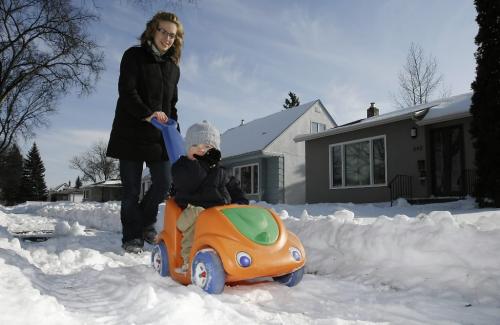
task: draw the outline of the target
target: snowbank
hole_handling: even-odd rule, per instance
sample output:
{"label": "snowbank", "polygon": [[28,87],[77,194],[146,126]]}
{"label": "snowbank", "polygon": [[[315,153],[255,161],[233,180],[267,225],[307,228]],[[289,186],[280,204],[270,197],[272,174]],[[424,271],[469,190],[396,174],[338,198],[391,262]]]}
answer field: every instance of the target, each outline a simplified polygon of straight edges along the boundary
{"label": "snowbank", "polygon": [[[473,200],[467,200],[444,204],[412,206],[401,200],[393,208],[386,204],[316,204],[300,206],[259,204],[276,210],[289,229],[298,235],[305,247],[307,254],[306,276],[299,288],[284,293],[275,287],[234,288],[222,301],[202,297],[170,281],[156,278],[150,271],[148,254],[136,256],[123,253],[120,247],[120,202],[103,203],[29,203],[11,208],[0,207],[0,269],[3,275],[0,281],[1,308],[23,320],[24,314],[17,305],[20,301],[14,293],[16,287],[13,283],[19,283],[19,295],[29,297],[39,311],[50,310],[47,323],[86,323],[88,318],[66,313],[59,301],[68,294],[58,286],[65,286],[66,276],[74,277],[71,285],[86,290],[79,282],[89,277],[82,270],[91,270],[93,286],[88,295],[102,295],[91,290],[108,290],[129,309],[162,306],[160,294],[175,300],[176,306],[182,306],[181,301],[191,304],[199,304],[203,311],[189,318],[193,320],[216,319],[222,311],[227,312],[233,308],[243,308],[242,312],[232,315],[244,323],[251,319],[259,319],[264,323],[277,323],[286,319],[293,323],[313,323],[320,322],[346,324],[339,315],[346,319],[354,319],[356,323],[364,318],[377,322],[388,321],[404,323],[416,316],[417,323],[433,323],[441,319],[439,313],[413,315],[413,311],[406,310],[409,305],[427,310],[449,308],[446,319],[478,324],[488,324],[500,320],[500,258],[500,210],[475,210]],[[32,244],[21,242],[9,232],[24,229],[55,229],[54,238],[44,243]],[[406,301],[404,309],[392,305],[394,316],[382,316],[377,311],[382,301],[400,301]],[[167,314],[163,306],[155,321],[181,319],[185,314],[174,308]],[[113,322],[151,322],[149,315],[136,311],[143,318],[135,318],[130,314],[118,316]],[[150,285],[140,282],[140,278],[167,285],[161,294]],[[278,317],[267,308],[261,307],[277,300],[279,311]],[[317,308],[319,298],[336,317]],[[160,206],[157,228],[161,230],[164,205]],[[141,296],[140,307],[135,307],[133,291]],[[430,297],[437,300],[436,307],[422,303]],[[372,307],[362,312],[358,306],[361,300]],[[294,309],[308,308],[308,314],[295,313]],[[293,301],[289,310],[281,305],[289,299]],[[457,302],[462,308],[472,306],[477,309],[455,310]],[[86,303],[80,301],[81,307],[88,312]],[[107,323],[109,319],[103,316],[98,321]],[[253,304],[245,305],[250,294]],[[231,324],[232,317],[225,319],[224,324]],[[339,298],[351,300],[342,304]],[[55,290],[57,299],[50,298]],[[128,281],[127,287],[122,287],[123,281]],[[60,320],[54,320],[55,315],[61,315]],[[366,293],[367,288],[373,288],[371,293]],[[54,280],[59,283],[52,287]]]}

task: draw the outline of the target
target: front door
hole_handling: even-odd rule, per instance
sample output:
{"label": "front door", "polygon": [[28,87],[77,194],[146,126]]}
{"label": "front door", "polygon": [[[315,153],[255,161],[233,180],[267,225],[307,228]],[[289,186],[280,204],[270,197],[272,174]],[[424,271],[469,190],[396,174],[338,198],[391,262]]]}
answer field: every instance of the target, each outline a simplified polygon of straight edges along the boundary
{"label": "front door", "polygon": [[432,191],[434,196],[457,196],[463,194],[463,176],[464,154],[463,129],[461,125],[446,127],[431,130],[432,170]]}

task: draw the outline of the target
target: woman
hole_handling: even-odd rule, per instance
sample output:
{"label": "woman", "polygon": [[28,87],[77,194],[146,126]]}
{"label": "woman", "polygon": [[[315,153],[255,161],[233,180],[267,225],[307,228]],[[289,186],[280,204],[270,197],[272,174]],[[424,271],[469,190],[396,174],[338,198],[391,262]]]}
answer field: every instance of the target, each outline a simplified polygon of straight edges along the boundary
{"label": "woman", "polygon": [[[150,122],[153,117],[165,123],[169,118],[177,121],[177,86],[180,75],[179,64],[183,42],[183,26],[175,13],[159,12],[148,22],[140,38],[141,44],[127,49],[122,57],[118,87],[119,94],[107,152],[108,156],[119,159],[121,180],[123,188],[121,207],[121,219],[123,232],[122,246],[125,251],[135,253],[142,252],[144,241],[153,243],[157,234],[154,227],[159,203],[165,200],[171,182],[170,166],[161,133]],[[139,203],[142,172],[144,161],[150,171],[152,186]]]}

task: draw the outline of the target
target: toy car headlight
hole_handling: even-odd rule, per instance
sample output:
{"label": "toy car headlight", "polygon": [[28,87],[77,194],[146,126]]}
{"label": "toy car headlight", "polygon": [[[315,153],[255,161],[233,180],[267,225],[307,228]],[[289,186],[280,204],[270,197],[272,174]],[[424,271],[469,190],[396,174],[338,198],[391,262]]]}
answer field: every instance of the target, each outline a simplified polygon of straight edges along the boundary
{"label": "toy car headlight", "polygon": [[238,252],[236,256],[237,263],[242,267],[246,267],[245,268],[250,266],[252,262],[251,256],[245,252]]}
{"label": "toy car headlight", "polygon": [[294,260],[299,261],[303,258],[302,257],[300,250],[295,247],[291,247],[290,246],[289,251]]}

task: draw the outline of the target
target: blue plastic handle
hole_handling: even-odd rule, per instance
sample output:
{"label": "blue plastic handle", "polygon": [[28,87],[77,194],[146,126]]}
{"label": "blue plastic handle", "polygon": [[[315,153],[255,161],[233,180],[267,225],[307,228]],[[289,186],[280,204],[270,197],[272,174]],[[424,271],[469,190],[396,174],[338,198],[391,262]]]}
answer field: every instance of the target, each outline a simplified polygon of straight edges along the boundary
{"label": "blue plastic handle", "polygon": [[156,118],[152,118],[151,123],[162,132],[163,137],[166,148],[171,164],[175,163],[181,156],[186,154],[185,149],[184,141],[181,135],[177,129],[177,122],[172,119],[168,119],[166,123],[159,122]]}

